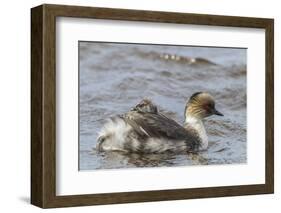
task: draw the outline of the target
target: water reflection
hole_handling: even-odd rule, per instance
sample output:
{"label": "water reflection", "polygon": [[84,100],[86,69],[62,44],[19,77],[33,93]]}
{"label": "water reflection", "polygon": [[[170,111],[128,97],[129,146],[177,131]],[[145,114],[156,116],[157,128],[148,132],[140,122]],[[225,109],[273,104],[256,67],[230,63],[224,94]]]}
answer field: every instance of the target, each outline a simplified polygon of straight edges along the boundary
{"label": "water reflection", "polygon": [[[100,163],[102,166],[96,168],[98,169],[121,168],[123,167],[120,165],[127,165],[127,168],[144,167],[158,167],[180,165],[184,166],[189,165],[208,165],[208,159],[201,154],[203,153],[184,153],[178,154],[172,153],[150,154],[129,153],[121,152],[99,152],[94,149],[93,151],[87,154],[91,155],[94,159],[98,155],[101,161]],[[185,162],[182,165],[181,162]]]}

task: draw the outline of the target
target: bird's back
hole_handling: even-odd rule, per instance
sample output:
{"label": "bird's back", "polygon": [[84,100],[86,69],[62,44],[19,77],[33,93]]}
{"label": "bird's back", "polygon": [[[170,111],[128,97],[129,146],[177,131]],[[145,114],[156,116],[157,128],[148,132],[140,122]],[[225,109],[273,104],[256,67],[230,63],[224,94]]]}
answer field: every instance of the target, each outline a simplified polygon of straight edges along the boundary
{"label": "bird's back", "polygon": [[146,113],[135,111],[130,111],[124,115],[125,122],[129,124],[138,135],[143,138],[157,139],[157,140],[161,139],[164,141],[170,141],[176,145],[180,141],[184,141],[186,151],[187,150],[196,150],[200,144],[198,136],[194,131],[189,131],[172,119],[169,118],[161,113]]}

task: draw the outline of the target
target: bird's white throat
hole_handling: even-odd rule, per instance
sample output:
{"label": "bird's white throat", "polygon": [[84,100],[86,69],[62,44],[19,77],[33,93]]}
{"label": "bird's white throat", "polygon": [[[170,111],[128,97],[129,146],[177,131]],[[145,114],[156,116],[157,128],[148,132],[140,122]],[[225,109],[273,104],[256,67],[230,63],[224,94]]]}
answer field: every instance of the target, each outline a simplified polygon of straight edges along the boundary
{"label": "bird's white throat", "polygon": [[196,130],[201,140],[201,144],[200,149],[203,150],[207,149],[208,145],[208,139],[207,135],[202,119],[198,118],[193,116],[187,115],[185,119],[185,125],[186,125],[190,126]]}

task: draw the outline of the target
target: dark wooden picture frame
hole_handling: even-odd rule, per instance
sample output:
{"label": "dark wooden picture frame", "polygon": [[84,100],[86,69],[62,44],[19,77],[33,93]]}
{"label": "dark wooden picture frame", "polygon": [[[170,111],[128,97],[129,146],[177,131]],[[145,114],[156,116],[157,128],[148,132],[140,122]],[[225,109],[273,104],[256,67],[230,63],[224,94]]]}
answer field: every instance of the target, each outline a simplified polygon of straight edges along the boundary
{"label": "dark wooden picture frame", "polygon": [[[274,19],[240,17],[178,13],[148,11],[117,9],[54,5],[42,5],[31,9],[31,203],[37,206],[44,208],[74,206],[107,204],[140,202],[200,198],[259,194],[274,193],[274,30]],[[56,17],[69,17],[102,19],[136,21],[201,25],[258,28],[265,29],[266,57],[266,135],[265,139],[266,145],[265,154],[266,158],[265,173],[265,184],[233,186],[210,187],[204,188],[182,189],[130,192],[79,195],[59,196],[56,195],[56,66]]]}

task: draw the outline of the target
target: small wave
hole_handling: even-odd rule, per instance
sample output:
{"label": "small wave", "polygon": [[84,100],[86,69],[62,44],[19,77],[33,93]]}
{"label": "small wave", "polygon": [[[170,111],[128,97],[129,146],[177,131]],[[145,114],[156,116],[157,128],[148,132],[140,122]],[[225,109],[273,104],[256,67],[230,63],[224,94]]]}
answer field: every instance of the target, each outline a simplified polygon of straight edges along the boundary
{"label": "small wave", "polygon": [[141,57],[145,58],[158,59],[164,60],[170,62],[174,62],[181,63],[189,65],[219,65],[214,62],[208,59],[201,57],[193,57],[185,56],[177,54],[165,53],[161,53],[153,51],[146,52],[140,51],[135,52]]}
{"label": "small wave", "polygon": [[245,77],[247,72],[246,66],[233,66],[230,68],[228,68],[232,71],[230,72],[229,72],[231,77],[236,78],[241,77]]}
{"label": "small wave", "polygon": [[222,120],[208,120],[206,123],[206,125],[208,132],[211,135],[216,136],[220,136],[229,135],[229,133],[231,133],[235,135],[245,135],[246,133],[246,128],[245,126],[235,122],[232,120],[228,119],[224,119]]}
{"label": "small wave", "polygon": [[184,56],[173,54],[163,53],[165,54],[160,54],[160,58],[169,61],[175,61],[177,62],[186,63],[190,65],[217,65],[217,64],[207,59],[200,57],[190,57]]}
{"label": "small wave", "polygon": [[197,57],[191,57],[178,55],[174,54],[164,53],[165,54],[160,54],[160,58],[167,61],[173,61],[183,63],[190,65],[217,65],[217,64],[205,58]]}
{"label": "small wave", "polygon": [[160,72],[160,75],[166,77],[171,77],[173,74],[171,72],[164,70]]}

